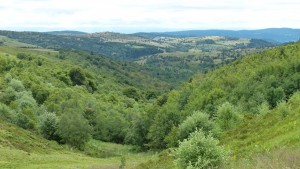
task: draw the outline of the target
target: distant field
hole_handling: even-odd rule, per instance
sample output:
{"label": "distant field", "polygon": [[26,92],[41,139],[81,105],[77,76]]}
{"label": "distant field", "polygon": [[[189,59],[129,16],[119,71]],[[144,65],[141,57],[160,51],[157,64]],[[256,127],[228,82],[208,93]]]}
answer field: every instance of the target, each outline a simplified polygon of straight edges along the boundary
{"label": "distant field", "polygon": [[33,50],[37,51],[46,52],[54,53],[58,54],[59,52],[52,49],[38,48],[33,48],[28,50]]}
{"label": "distant field", "polygon": [[16,47],[21,48],[37,48],[37,46],[35,45],[28,44],[16,41],[6,37],[7,36],[1,36],[0,34],[0,47],[1,45],[4,46]]}

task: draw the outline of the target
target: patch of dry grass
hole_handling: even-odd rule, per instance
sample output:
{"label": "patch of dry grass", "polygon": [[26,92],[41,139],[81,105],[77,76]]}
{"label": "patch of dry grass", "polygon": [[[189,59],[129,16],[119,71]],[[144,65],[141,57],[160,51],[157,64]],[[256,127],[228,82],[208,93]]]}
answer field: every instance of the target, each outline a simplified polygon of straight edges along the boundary
{"label": "patch of dry grass", "polygon": [[261,154],[257,154],[247,159],[243,159],[232,162],[227,166],[223,168],[226,169],[299,169],[300,167],[300,149],[285,148],[281,148],[281,149],[276,150],[266,153]]}

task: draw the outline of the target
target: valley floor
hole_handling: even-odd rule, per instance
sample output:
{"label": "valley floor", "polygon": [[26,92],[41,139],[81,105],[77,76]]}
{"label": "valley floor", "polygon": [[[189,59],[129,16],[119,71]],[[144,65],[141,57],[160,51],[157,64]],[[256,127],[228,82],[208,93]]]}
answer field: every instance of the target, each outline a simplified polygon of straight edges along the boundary
{"label": "valley floor", "polygon": [[131,146],[112,143],[109,143],[92,140],[88,142],[84,151],[80,151],[71,148],[65,145],[60,145],[53,141],[49,141],[34,133],[17,127],[13,125],[0,120],[0,168],[3,169],[119,169],[122,164],[123,169],[129,168],[133,168],[141,163],[143,163],[150,160],[156,156],[152,152],[140,153],[132,151],[133,147]]}
{"label": "valley floor", "polygon": [[[4,147],[0,147],[0,168],[4,169],[8,168],[29,169],[57,169],[55,168],[64,169],[74,169],[72,168],[81,169],[116,169],[120,168],[121,164],[121,157],[99,158],[93,158],[80,153],[63,151],[56,151],[54,152],[41,154],[37,153],[30,153],[20,150]],[[130,154],[124,155],[125,163],[125,168],[132,168],[138,164],[145,161],[149,160],[153,155],[149,153],[138,153],[136,154]]]}

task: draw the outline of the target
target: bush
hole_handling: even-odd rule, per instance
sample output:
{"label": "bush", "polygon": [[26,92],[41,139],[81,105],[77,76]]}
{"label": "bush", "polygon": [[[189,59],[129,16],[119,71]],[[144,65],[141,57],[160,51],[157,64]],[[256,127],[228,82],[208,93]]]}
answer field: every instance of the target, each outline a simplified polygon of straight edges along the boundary
{"label": "bush", "polygon": [[34,110],[37,109],[37,104],[35,100],[32,96],[31,93],[27,92],[21,92],[23,93],[18,93],[19,97],[18,95],[19,98],[15,101],[17,104],[19,109],[23,110],[27,108],[30,108]]}
{"label": "bush", "polygon": [[32,86],[32,91],[33,97],[34,97],[38,104],[43,104],[46,100],[49,97],[50,93],[45,87],[35,86],[33,88]]}
{"label": "bush", "polygon": [[15,121],[16,125],[17,125],[22,128],[25,129],[27,129],[34,130],[36,126],[35,127],[35,122],[26,115],[22,113],[17,113],[16,118],[16,123]]}
{"label": "bush", "polygon": [[239,122],[241,118],[238,113],[237,114],[235,107],[230,103],[226,102],[218,108],[217,114],[217,118],[216,120],[221,129],[226,130],[231,129],[236,126],[238,122]]}
{"label": "bush", "polygon": [[23,59],[27,58],[26,54],[24,53],[18,53],[17,56],[18,59]]}
{"label": "bush", "polygon": [[123,95],[124,95],[137,101],[141,98],[140,97],[137,90],[135,88],[131,87],[127,88],[123,90]]}
{"label": "bush", "polygon": [[45,138],[49,140],[53,140],[60,141],[60,138],[57,133],[58,124],[57,120],[58,121],[56,116],[55,113],[51,113],[46,111],[38,118],[40,118],[40,122],[39,126],[40,132],[43,136]]}
{"label": "bush", "polygon": [[288,105],[285,101],[282,101],[278,103],[277,108],[278,111],[280,115],[284,118],[288,116],[289,115],[291,111],[289,106]]}
{"label": "bush", "polygon": [[84,85],[85,83],[86,78],[85,74],[83,70],[79,68],[74,68],[70,70],[69,75],[70,78],[73,83],[73,85]]}
{"label": "bush", "polygon": [[13,88],[16,92],[20,92],[25,91],[25,88],[21,81],[15,79],[11,79],[8,85]]}
{"label": "bush", "polygon": [[9,87],[5,89],[1,97],[1,101],[2,101],[7,104],[9,104],[17,98],[17,92],[11,87]]}
{"label": "bush", "polygon": [[196,111],[193,115],[189,116],[186,120],[181,123],[179,127],[179,140],[181,140],[186,139],[189,135],[189,134],[193,132],[197,129],[201,129],[204,133],[206,135],[207,135],[212,132],[215,135],[217,135],[217,132],[215,124],[209,119],[209,115],[202,112]]}
{"label": "bush", "polygon": [[228,154],[221,146],[218,146],[219,141],[210,135],[205,136],[204,132],[201,130],[197,130],[189,136],[189,138],[184,140],[184,141],[179,143],[179,147],[175,150],[175,156],[177,159],[178,163],[181,167],[190,169],[215,168],[219,167],[220,165],[226,161]]}
{"label": "bush", "polygon": [[15,117],[15,112],[10,109],[9,107],[2,103],[0,103],[0,118],[5,120],[9,122],[13,122],[13,121]]}
{"label": "bush", "polygon": [[295,92],[291,97],[289,100],[289,104],[290,104],[292,109],[294,109],[299,106],[300,100],[300,92]]}
{"label": "bush", "polygon": [[7,74],[5,78],[8,84],[8,86],[4,91],[1,100],[7,104],[9,104],[13,101],[22,96],[25,91],[25,87],[23,85],[21,81],[14,79],[13,80],[9,74]]}
{"label": "bush", "polygon": [[167,144],[168,149],[169,148],[174,147],[178,147],[179,139],[179,134],[178,127],[173,126],[171,130],[168,134],[164,139],[164,140]]}
{"label": "bush", "polygon": [[277,103],[281,100],[285,99],[285,95],[284,91],[282,87],[275,88],[271,87],[268,91],[267,95],[267,99],[269,103],[269,104],[271,107],[272,108],[276,107]]}
{"label": "bush", "polygon": [[264,115],[268,113],[269,111],[270,113],[270,107],[268,103],[267,102],[263,102],[258,108],[258,114],[263,116]]}
{"label": "bush", "polygon": [[61,138],[68,144],[77,148],[81,150],[83,149],[86,142],[90,139],[92,130],[88,123],[88,122],[81,114],[74,111],[74,113],[70,112],[66,112],[66,113],[62,115],[61,119],[58,125],[58,133]]}

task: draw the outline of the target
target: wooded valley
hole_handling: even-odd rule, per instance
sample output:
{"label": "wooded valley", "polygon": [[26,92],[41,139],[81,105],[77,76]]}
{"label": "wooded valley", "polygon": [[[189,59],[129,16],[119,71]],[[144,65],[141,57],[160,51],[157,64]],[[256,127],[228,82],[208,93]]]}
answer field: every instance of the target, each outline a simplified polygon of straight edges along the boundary
{"label": "wooded valley", "polygon": [[271,165],[275,168],[299,168],[300,114],[300,42],[281,44],[266,40],[215,36],[180,36],[161,34],[122,34],[109,32],[88,34],[47,33],[0,31],[0,168],[152,168],[188,169],[209,168],[263,168],[267,165]]}

